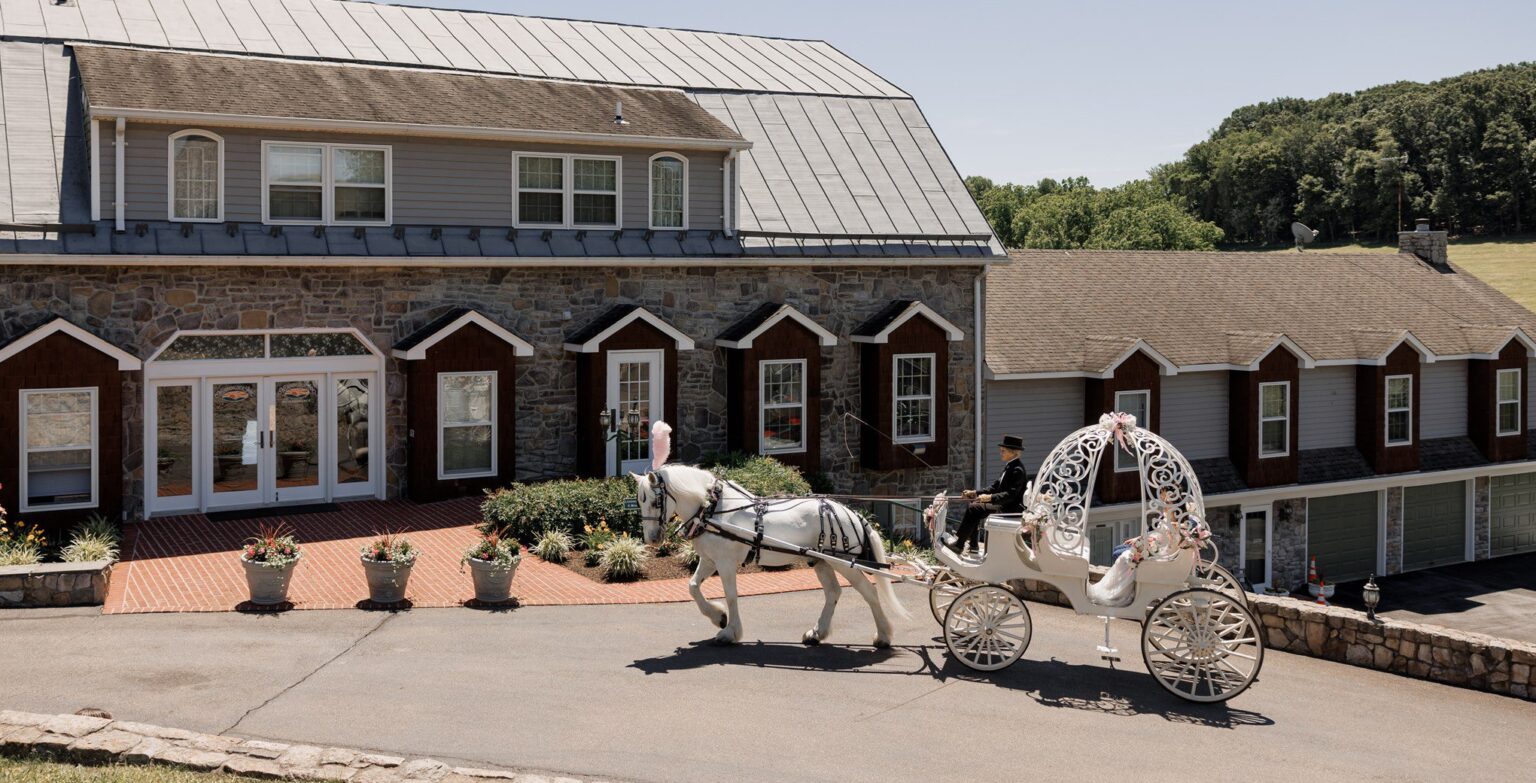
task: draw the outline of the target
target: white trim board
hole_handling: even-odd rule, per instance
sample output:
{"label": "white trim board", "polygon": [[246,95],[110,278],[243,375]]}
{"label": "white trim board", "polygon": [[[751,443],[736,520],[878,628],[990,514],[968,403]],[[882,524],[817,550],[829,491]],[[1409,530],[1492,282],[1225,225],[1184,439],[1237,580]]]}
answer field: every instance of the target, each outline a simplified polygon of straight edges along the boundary
{"label": "white trim board", "polygon": [[64,319],[56,319],[37,328],[0,350],[0,363],[31,347],[47,337],[57,333],[62,333],[74,338],[92,348],[117,360],[119,371],[136,371],[142,369],[142,362],[138,358],[76,325]]}
{"label": "white trim board", "polygon": [[914,301],[899,315],[877,333],[873,335],[856,335],[849,338],[851,342],[861,343],[882,344],[887,343],[890,335],[893,331],[913,318],[920,315],[941,328],[945,332],[947,341],[958,341],[963,339],[963,331],[921,301]]}
{"label": "white trim board", "polygon": [[392,357],[412,361],[425,359],[427,351],[432,347],[465,326],[473,323],[485,329],[498,338],[514,347],[516,356],[521,357],[533,356],[534,346],[477,311],[471,309],[450,323],[443,326],[421,342],[405,350],[396,349],[391,351]]}
{"label": "white trim board", "polygon": [[837,342],[836,336],[799,310],[788,304],[784,304],[760,324],[739,340],[717,340],[716,345],[723,348],[740,349],[751,349],[757,337],[787,318],[807,329],[817,336],[820,346],[825,347],[835,346]]}
{"label": "white trim board", "polygon": [[696,347],[694,340],[664,320],[642,307],[637,307],[616,322],[585,342],[580,344],[565,343],[563,347],[568,351],[582,353],[595,353],[599,351],[602,342],[637,320],[642,320],[665,334],[673,340],[677,350],[692,350]]}

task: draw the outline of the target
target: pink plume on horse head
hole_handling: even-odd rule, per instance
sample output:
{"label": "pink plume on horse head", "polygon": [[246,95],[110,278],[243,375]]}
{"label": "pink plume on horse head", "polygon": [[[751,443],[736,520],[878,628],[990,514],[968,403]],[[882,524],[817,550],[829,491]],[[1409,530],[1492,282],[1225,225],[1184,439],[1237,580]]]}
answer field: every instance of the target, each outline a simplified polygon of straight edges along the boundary
{"label": "pink plume on horse head", "polygon": [[671,446],[670,434],[673,428],[664,421],[658,420],[651,427],[651,438],[652,470],[658,469],[665,464],[670,454]]}

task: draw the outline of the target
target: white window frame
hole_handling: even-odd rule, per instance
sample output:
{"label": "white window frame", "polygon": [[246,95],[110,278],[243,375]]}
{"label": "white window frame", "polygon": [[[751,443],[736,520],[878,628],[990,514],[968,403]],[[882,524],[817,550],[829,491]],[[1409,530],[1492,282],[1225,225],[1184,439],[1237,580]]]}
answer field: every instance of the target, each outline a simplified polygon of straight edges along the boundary
{"label": "white window frame", "polygon": [[[498,404],[499,382],[497,371],[438,372],[436,379],[437,411],[436,423],[437,451],[437,480],[455,480],[498,476],[499,472],[498,458],[499,444]],[[486,423],[460,423],[449,426],[445,421],[445,408],[443,403],[444,379],[451,377],[475,377],[488,376],[491,382],[489,415]],[[444,465],[444,432],[451,427],[478,427],[490,425],[490,466],[488,471],[446,473]]]}
{"label": "white window frame", "polygon": [[[1260,458],[1277,458],[1289,456],[1291,443],[1290,426],[1292,408],[1290,382],[1285,380],[1277,382],[1263,382],[1258,385],[1258,402],[1257,409],[1258,427],[1258,454]],[[1265,451],[1263,432],[1265,423],[1283,421],[1285,425],[1284,430],[1284,448],[1276,451]],[[1264,414],[1264,393],[1266,388],[1278,387],[1283,390],[1285,406],[1284,415],[1267,417]]]}
{"label": "white window frame", "polygon": [[[806,453],[807,449],[808,391],[807,362],[803,359],[765,359],[758,362],[758,425],[759,455]],[[765,433],[766,412],[770,409],[799,409],[801,422],[800,441],[799,446],[773,449],[766,448]],[[800,403],[780,403],[771,405],[766,402],[766,367],[773,364],[799,365]]]}
{"label": "white window frame", "polygon": [[[936,353],[929,352],[896,354],[892,356],[892,369],[891,386],[892,396],[891,421],[892,441],[899,444],[927,443],[936,441],[936,420],[938,416],[936,387],[937,365]],[[930,411],[928,432],[921,435],[900,436],[897,432],[898,410],[901,401],[926,399],[929,401]],[[927,395],[913,395],[903,396],[899,394],[899,368],[901,360],[927,359],[930,367],[928,390]]]}
{"label": "white window frame", "polygon": [[[1414,399],[1413,388],[1413,376],[1408,374],[1386,376],[1383,387],[1384,425],[1383,437],[1386,446],[1391,447],[1411,445],[1414,441],[1413,414]],[[1390,388],[1394,380],[1403,380],[1407,381],[1408,397],[1408,403],[1406,407],[1392,408],[1390,401]],[[1391,439],[1390,422],[1393,413],[1406,413],[1408,418],[1408,434],[1406,439],[1395,441]]]}
{"label": "white window frame", "polygon": [[[647,197],[647,225],[650,230],[677,231],[687,230],[690,225],[690,162],[687,157],[675,152],[664,151],[653,155],[647,160],[646,172],[648,184]],[[674,158],[682,163],[682,225],[677,227],[669,226],[659,226],[654,223],[655,210],[654,206],[655,190],[654,163],[661,158]]]}
{"label": "white window frame", "polygon": [[[66,388],[41,388],[20,390],[18,397],[19,465],[19,513],[38,513],[71,510],[90,509],[98,507],[100,498],[99,480],[100,432],[99,391],[97,387],[70,387]],[[27,398],[34,394],[56,394],[60,393],[87,393],[90,399],[91,419],[91,494],[89,502],[30,506],[28,485],[29,467],[28,455],[34,451],[77,450],[78,446],[65,449],[28,449],[27,444]]]}
{"label": "white window frame", "polygon": [[[261,141],[261,199],[262,221],[263,225],[381,226],[393,226],[393,185],[392,146],[348,143],[330,143],[307,141],[271,139]],[[270,214],[269,149],[273,146],[313,147],[322,149],[321,204],[321,220],[290,219],[273,219]],[[384,158],[385,219],[381,221],[335,220],[334,194],[335,188],[333,154],[336,149],[383,151]],[[379,188],[379,186],[344,182],[343,187]]]}
{"label": "white window frame", "polygon": [[[1494,411],[1495,417],[1496,434],[1501,437],[1520,434],[1523,430],[1523,424],[1521,415],[1523,386],[1524,381],[1522,368],[1507,368],[1496,371],[1495,392],[1496,402]],[[1515,428],[1511,430],[1507,430],[1502,427],[1501,409],[1506,405],[1512,405],[1516,407]],[[1516,380],[1514,385],[1515,393],[1513,399],[1506,399],[1501,396],[1502,390],[1502,378],[1508,374],[1512,374]]]}
{"label": "white window frame", "polygon": [[[515,228],[532,230],[552,229],[617,230],[623,227],[623,174],[624,162],[622,156],[569,153],[547,153],[518,151],[512,154],[511,173],[512,199],[512,223]],[[605,191],[577,191],[575,187],[574,170],[574,160],[589,160],[612,161],[615,165],[615,222],[611,224],[574,223],[574,195],[579,192],[607,195]],[[558,190],[545,188],[521,188],[519,181],[520,160],[524,158],[545,158],[562,160],[562,188]],[[561,223],[525,222],[520,219],[520,192],[562,193],[562,219]]]}
{"label": "white window frame", "polygon": [[[1122,397],[1141,396],[1145,398],[1145,405],[1141,407],[1145,412],[1145,420],[1138,419],[1137,426],[1150,429],[1150,419],[1152,414],[1150,389],[1136,389],[1116,391],[1114,398],[1114,410],[1118,412],[1126,412],[1127,408],[1122,402]],[[1114,445],[1114,469],[1116,473],[1138,472],[1140,468],[1139,461],[1135,455],[1116,445]],[[1121,465],[1124,459],[1130,459],[1130,465]]]}
{"label": "white window frame", "polygon": [[[225,159],[225,139],[220,135],[203,129],[189,128],[170,134],[167,140],[167,209],[168,221],[182,223],[218,223],[224,221],[225,209],[226,172]],[[212,218],[190,218],[177,216],[175,192],[176,180],[176,165],[175,144],[177,140],[189,136],[203,136],[216,142],[217,158],[217,205],[216,216]]]}

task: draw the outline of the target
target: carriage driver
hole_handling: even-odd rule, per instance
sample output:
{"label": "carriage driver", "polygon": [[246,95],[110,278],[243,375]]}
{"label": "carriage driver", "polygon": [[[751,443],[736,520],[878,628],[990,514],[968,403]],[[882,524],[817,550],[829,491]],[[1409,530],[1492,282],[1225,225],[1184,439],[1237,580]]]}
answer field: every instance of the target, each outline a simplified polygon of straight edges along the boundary
{"label": "carriage driver", "polygon": [[1022,501],[1028,478],[1020,458],[1023,450],[1022,437],[1006,434],[998,445],[1000,457],[1005,464],[1003,472],[993,484],[983,490],[965,490],[961,495],[971,500],[956,535],[946,535],[945,543],[952,547],[961,542],[968,549],[979,548],[979,534],[981,525],[989,515],[999,513],[1018,513],[1022,511]]}

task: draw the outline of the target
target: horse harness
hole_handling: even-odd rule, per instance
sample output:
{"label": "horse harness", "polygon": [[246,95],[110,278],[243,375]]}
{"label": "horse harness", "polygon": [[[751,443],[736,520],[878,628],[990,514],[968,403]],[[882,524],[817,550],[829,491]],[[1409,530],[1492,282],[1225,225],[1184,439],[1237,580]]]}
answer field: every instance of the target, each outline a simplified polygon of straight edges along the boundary
{"label": "horse harness", "polygon": [[[827,497],[790,498],[774,501],[755,497],[747,504],[732,508],[720,509],[726,482],[718,478],[707,492],[707,502],[687,520],[675,514],[668,520],[665,514],[665,501],[671,497],[664,476],[653,472],[649,477],[657,493],[652,505],[657,511],[657,519],[666,525],[677,519],[676,532],[686,540],[693,540],[707,532],[750,547],[742,565],[759,562],[763,550],[794,556],[806,556],[812,551],[877,568],[889,568],[887,564],[868,559],[872,551],[870,525],[862,519],[850,520],[854,529],[851,534]],[[765,541],[765,515],[776,507],[812,500],[817,502],[820,527],[816,549],[782,546]],[[716,517],[748,509],[753,510],[753,534],[748,536],[717,521]],[[736,486],[737,490],[747,494],[743,488]]]}

